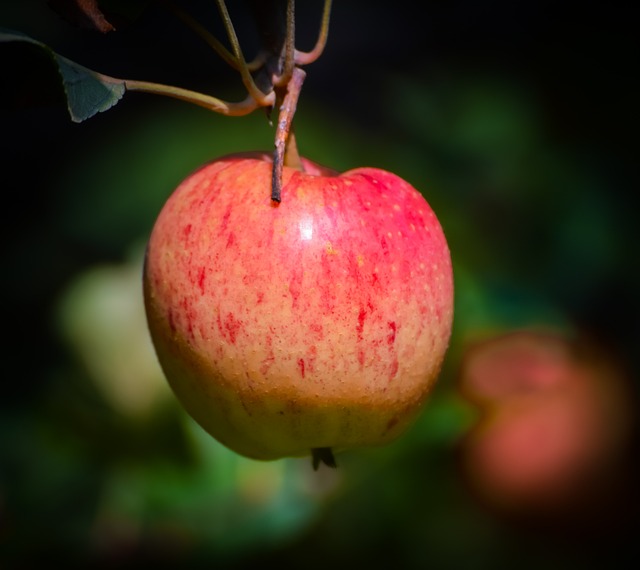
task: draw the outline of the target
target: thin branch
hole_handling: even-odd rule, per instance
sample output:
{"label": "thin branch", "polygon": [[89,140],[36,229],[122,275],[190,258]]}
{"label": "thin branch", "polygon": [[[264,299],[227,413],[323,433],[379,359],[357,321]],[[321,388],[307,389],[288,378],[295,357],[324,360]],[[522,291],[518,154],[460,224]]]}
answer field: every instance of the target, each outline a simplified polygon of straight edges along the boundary
{"label": "thin branch", "polygon": [[239,65],[239,69],[243,84],[247,90],[251,97],[255,99],[259,106],[269,106],[265,103],[270,95],[262,92],[256,85],[250,72],[243,54],[232,22],[226,7],[224,0],[217,0],[217,4],[230,42],[236,59]]}
{"label": "thin branch", "polygon": [[325,0],[320,31],[318,39],[313,49],[308,52],[296,51],[295,62],[298,65],[305,65],[315,62],[322,54],[326,46],[328,35],[332,0]]}
{"label": "thin branch", "polygon": [[162,3],[176,16],[180,19],[213,49],[225,62],[236,70],[240,70],[240,65],[236,57],[214,36],[195,19],[170,0],[162,0]]}
{"label": "thin branch", "polygon": [[237,60],[241,60],[244,59],[242,53],[240,45],[231,19],[225,4],[224,0],[217,0],[217,4],[230,42],[232,46],[233,52]]}
{"label": "thin branch", "polygon": [[259,70],[265,63],[267,59],[267,55],[264,51],[260,51],[252,61],[246,63],[247,68],[249,72],[253,72]]}
{"label": "thin branch", "polygon": [[295,67],[293,71],[291,78],[287,85],[287,91],[280,109],[276,133],[272,175],[272,200],[277,203],[281,202],[282,180],[283,170],[285,163],[285,154],[289,143],[295,144],[295,138],[290,139],[290,134],[298,100],[306,74],[303,69]]}
{"label": "thin branch", "polygon": [[283,86],[288,84],[293,74],[295,63],[295,57],[296,53],[295,46],[295,0],[288,0],[287,4],[286,25],[285,48],[283,69],[281,75],[277,79],[275,83],[278,86]]}
{"label": "thin branch", "polygon": [[242,116],[247,115],[261,106],[272,106],[275,100],[275,95],[269,94],[265,99],[263,103],[256,101],[252,96],[248,96],[244,101],[238,102],[228,102],[197,92],[177,87],[154,83],[134,80],[122,80],[105,76],[101,76],[103,80],[120,83],[124,83],[126,89],[130,91],[138,91],[162,95],[185,101],[205,108],[227,116]]}

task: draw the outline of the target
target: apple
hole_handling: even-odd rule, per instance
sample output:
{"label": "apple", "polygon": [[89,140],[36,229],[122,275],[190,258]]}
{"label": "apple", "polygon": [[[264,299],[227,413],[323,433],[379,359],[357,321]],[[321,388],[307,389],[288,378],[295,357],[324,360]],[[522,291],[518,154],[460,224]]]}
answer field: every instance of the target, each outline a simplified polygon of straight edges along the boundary
{"label": "apple", "polygon": [[503,512],[526,514],[557,514],[594,499],[602,492],[628,432],[629,400],[624,379],[608,355],[599,347],[582,339],[572,339],[560,333],[520,330],[487,339],[469,348],[463,361],[460,380],[463,394],[479,408],[479,422],[462,441],[461,454],[465,476],[471,488],[484,503]]}
{"label": "apple", "polygon": [[399,436],[414,421],[438,375],[448,346],[453,318],[453,279],[449,249],[438,219],[421,194],[398,176],[376,168],[361,168],[340,174],[303,159],[303,170],[284,167],[282,204],[270,200],[272,163],[266,152],[225,156],[198,169],[181,183],[162,208],[149,238],[144,269],[144,296],[149,329],[160,363],[171,387],[187,412],[218,441],[241,455],[262,460],[313,454],[315,462],[333,463],[333,452],[361,446],[384,444]]}

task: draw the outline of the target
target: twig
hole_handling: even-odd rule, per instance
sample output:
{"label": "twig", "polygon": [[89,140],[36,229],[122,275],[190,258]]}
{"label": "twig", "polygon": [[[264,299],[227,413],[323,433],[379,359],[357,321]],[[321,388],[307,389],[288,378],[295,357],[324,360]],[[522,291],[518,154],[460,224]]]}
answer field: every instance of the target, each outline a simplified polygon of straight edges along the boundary
{"label": "twig", "polygon": [[287,90],[280,109],[276,132],[275,143],[275,148],[272,175],[272,201],[279,203],[281,199],[283,170],[285,162],[285,155],[288,143],[295,145],[295,137],[290,137],[291,128],[301,90],[306,74],[301,68],[295,67],[293,70],[292,75],[287,85]]}

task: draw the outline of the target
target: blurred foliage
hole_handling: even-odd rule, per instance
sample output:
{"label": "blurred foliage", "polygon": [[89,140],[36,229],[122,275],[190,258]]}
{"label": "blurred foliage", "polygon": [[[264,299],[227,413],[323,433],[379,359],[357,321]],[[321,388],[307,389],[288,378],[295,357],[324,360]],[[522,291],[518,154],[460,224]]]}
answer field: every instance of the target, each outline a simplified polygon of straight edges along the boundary
{"label": "blurred foliage", "polygon": [[[613,7],[559,7],[533,1],[475,3],[470,0],[390,8],[386,2],[336,2],[327,53],[310,69],[295,123],[302,154],[338,170],[368,165],[390,169],[420,188],[438,215],[450,242],[456,278],[456,310],[453,339],[441,379],[419,420],[405,436],[386,448],[358,450],[338,456],[339,470],[313,472],[307,459],[262,463],[240,458],[213,441],[185,416],[165,386],[145,334],[139,278],[142,248],[159,209],[180,180],[202,163],[229,152],[271,148],[273,132],[262,114],[232,120],[177,102],[140,94],[81,125],[71,124],[53,74],[29,52],[0,50],[3,182],[6,218],[2,228],[5,380],[0,405],[0,568],[33,568],[54,560],[71,567],[244,567],[274,564],[281,568],[387,563],[402,568],[598,568],[611,561],[611,552],[631,554],[638,515],[636,431],[619,457],[620,478],[610,503],[561,524],[510,517],[485,505],[467,488],[459,445],[476,421],[478,410],[458,391],[460,365],[471,343],[513,330],[546,328],[566,336],[584,335],[611,357],[625,384],[635,419],[638,370],[638,229],[630,158],[632,135],[622,128],[636,115],[630,73],[629,24]],[[0,26],[21,30],[92,69],[197,88],[228,98],[238,98],[238,79],[221,69],[202,45],[157,8],[105,37],[74,29],[38,2],[6,1],[0,9]],[[307,15],[299,2],[301,43],[316,35],[318,3]],[[193,0],[194,11],[210,15],[216,12]]]}

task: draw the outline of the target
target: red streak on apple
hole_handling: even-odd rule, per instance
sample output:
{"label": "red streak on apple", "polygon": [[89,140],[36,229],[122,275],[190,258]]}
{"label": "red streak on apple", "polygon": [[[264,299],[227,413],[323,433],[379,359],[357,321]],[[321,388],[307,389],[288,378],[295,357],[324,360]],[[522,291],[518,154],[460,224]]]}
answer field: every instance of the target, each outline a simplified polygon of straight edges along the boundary
{"label": "red streak on apple", "polygon": [[405,431],[419,411],[440,370],[450,337],[453,313],[453,282],[450,255],[440,223],[420,192],[394,174],[373,168],[360,168],[340,175],[304,160],[305,171],[284,169],[282,204],[270,201],[271,164],[265,154],[227,156],[205,165],[182,182],[162,209],[150,237],[145,264],[144,291],[150,332],[167,379],[186,410],[215,438],[240,454],[257,459],[307,455],[314,448],[342,449],[387,443]]}

